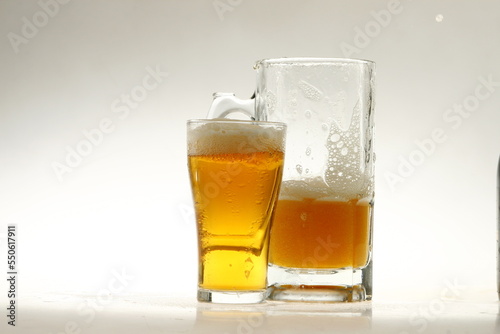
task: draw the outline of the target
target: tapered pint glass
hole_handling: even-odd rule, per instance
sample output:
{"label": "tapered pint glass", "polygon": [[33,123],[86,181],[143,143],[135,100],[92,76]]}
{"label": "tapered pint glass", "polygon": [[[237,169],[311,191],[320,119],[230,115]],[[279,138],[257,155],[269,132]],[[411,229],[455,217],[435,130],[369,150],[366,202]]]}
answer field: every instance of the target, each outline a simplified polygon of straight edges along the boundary
{"label": "tapered pint glass", "polygon": [[297,301],[326,301],[337,302],[370,300],[372,296],[372,247],[374,192],[374,155],[373,151],[374,97],[374,62],[351,59],[284,58],[258,61],[254,67],[257,73],[257,84],[254,100],[240,100],[229,94],[216,94],[208,117],[226,117],[237,110],[257,120],[276,121],[287,123],[286,157],[282,183],[270,238],[268,281],[270,285],[270,299]]}
{"label": "tapered pint glass", "polygon": [[267,287],[268,251],[271,219],[274,212],[282,178],[286,125],[282,123],[245,121],[217,120],[192,120],[187,122],[188,164],[196,214],[199,258],[198,300],[207,302],[228,303],[260,303],[267,297]]}

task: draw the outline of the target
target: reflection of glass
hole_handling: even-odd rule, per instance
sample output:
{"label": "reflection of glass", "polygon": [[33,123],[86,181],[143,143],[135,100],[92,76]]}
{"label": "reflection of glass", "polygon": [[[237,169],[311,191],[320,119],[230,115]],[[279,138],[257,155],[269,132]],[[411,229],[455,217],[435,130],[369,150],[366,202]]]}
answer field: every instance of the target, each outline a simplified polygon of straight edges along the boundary
{"label": "reflection of glass", "polygon": [[374,158],[373,153],[373,104],[374,62],[348,59],[333,59],[287,58],[258,61],[255,67],[257,74],[257,87],[254,101],[242,101],[230,95],[216,95],[208,117],[224,116],[236,111],[242,112],[258,120],[279,121],[288,125],[287,148],[282,185],[271,233],[269,263],[269,281],[272,285],[270,298],[276,300],[358,301],[371,299],[372,291],[371,267],[372,263],[372,235]]}
{"label": "reflection of glass", "polygon": [[272,303],[257,304],[252,306],[232,305],[219,305],[199,303],[197,307],[196,322],[191,333],[281,333],[294,334],[313,333],[326,332],[353,333],[368,333],[372,327],[372,303],[341,304],[309,303],[288,303],[276,302]]}
{"label": "reflection of glass", "polygon": [[287,328],[286,333],[313,333],[322,332],[335,333],[369,333],[372,326],[372,307],[371,303],[342,304],[320,303],[281,303],[274,307],[269,309],[266,319],[266,325],[270,328]]}
{"label": "reflection of glass", "polygon": [[199,277],[198,300],[226,303],[250,303],[263,301],[266,297],[269,234],[271,217],[273,213],[281,181],[284,153],[285,125],[281,123],[220,120],[193,120],[188,122],[188,161],[198,227],[199,257]]}
{"label": "reflection of glass", "polygon": [[192,333],[261,333],[266,324],[266,316],[267,309],[265,304],[237,306],[238,305],[218,305],[210,304],[209,307],[204,304],[199,304],[197,308],[196,323]]}

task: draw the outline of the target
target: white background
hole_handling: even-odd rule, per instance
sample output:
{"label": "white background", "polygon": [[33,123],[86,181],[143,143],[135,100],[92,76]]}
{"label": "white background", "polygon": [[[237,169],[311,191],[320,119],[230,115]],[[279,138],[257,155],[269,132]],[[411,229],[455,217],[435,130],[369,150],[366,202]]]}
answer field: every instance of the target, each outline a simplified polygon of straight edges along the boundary
{"label": "white background", "polygon": [[[246,0],[138,1],[22,1],[0,0],[0,273],[6,272],[6,225],[17,224],[19,272],[18,291],[23,295],[103,292],[118,272],[128,277],[120,293],[137,293],[194,298],[196,287],[196,241],[185,155],[185,120],[205,117],[213,91],[235,92],[240,98],[249,98],[255,86],[254,61],[264,58],[305,56],[318,57],[346,57],[368,59],[377,62],[376,95],[376,175],[374,298],[394,300],[433,298],[451,284],[460,285],[461,299],[483,295],[496,299],[496,166],[500,150],[500,3],[496,1],[283,1]],[[68,152],[78,149],[86,154],[78,160]],[[0,294],[5,299],[6,281],[1,279]],[[439,133],[440,142],[428,144],[434,133]],[[106,132],[100,137],[95,130],[104,123]],[[94,133],[94,144],[90,144],[84,133]],[[465,117],[453,112],[462,105]],[[133,97],[128,107],[125,101],[126,95]],[[147,76],[156,71],[157,81]],[[417,143],[426,143],[424,153]]]}

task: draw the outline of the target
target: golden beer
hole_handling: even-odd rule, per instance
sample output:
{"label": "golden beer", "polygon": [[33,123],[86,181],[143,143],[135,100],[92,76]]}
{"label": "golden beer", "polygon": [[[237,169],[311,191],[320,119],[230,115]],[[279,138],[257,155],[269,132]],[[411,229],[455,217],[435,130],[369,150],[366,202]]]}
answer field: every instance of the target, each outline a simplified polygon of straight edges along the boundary
{"label": "golden beer", "polygon": [[281,267],[326,269],[345,268],[363,268],[367,263],[369,258],[370,244],[370,228],[371,206],[368,202],[355,199],[344,201],[326,201],[306,198],[302,200],[279,200],[277,207],[273,224],[270,245],[270,262]]}
{"label": "golden beer", "polygon": [[251,122],[246,123],[226,121],[222,124],[206,124],[188,133],[188,163],[197,221],[199,260],[199,289],[225,291],[266,290],[267,282],[268,248],[271,218],[275,207],[281,181],[284,155],[284,131],[268,128],[264,130]]}

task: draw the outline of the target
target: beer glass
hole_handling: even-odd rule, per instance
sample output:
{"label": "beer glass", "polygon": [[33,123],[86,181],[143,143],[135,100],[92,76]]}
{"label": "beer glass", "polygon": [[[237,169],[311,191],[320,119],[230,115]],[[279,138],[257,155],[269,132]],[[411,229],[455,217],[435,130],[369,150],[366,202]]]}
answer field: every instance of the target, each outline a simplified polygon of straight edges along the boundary
{"label": "beer glass", "polygon": [[197,224],[199,260],[198,301],[225,303],[255,303],[265,301],[267,290],[268,249],[271,218],[274,211],[282,178],[286,125],[282,123],[272,122],[217,120],[189,120],[187,125],[188,163]]}
{"label": "beer glass", "polygon": [[270,238],[269,268],[268,277],[271,287],[270,298],[274,300],[319,301],[355,301],[370,300],[372,296],[372,246],[374,187],[373,121],[374,99],[374,63],[370,61],[347,59],[284,58],[263,60],[256,63],[257,85],[254,99],[241,100],[230,94],[216,94],[208,117],[225,117],[237,111],[257,120],[276,121],[287,123],[287,149],[282,184]]}

